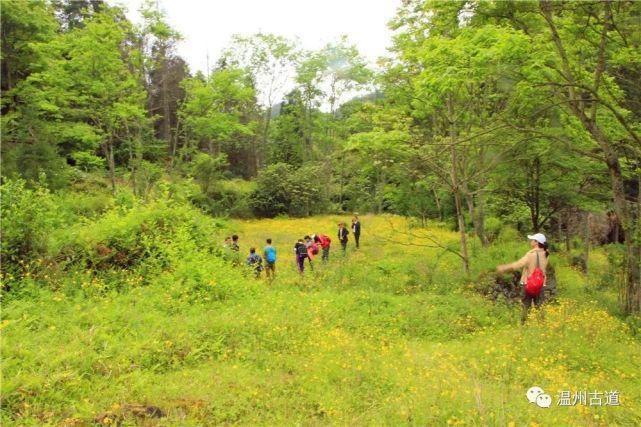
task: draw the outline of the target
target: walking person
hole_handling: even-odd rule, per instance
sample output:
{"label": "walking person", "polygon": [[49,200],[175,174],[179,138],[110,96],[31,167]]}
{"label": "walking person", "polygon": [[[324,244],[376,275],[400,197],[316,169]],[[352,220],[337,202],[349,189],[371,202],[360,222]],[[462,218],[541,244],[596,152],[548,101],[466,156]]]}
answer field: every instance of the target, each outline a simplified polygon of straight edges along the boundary
{"label": "walking person", "polygon": [[313,235],[313,237],[314,241],[318,244],[320,244],[322,252],[322,261],[326,263],[329,259],[329,254],[330,250],[331,240],[328,236],[322,234],[320,235]]}
{"label": "walking person", "polygon": [[361,230],[361,224],[358,218],[358,215],[355,214],[352,220],[352,230],[354,237],[357,250],[358,248],[359,250],[359,242]]}
{"label": "walking person", "polygon": [[240,264],[240,248],[238,243],[239,239],[238,235],[234,234],[232,237],[232,242],[230,247],[231,253],[232,264],[235,266],[239,266]]}
{"label": "walking person", "polygon": [[545,273],[548,263],[549,254],[547,241],[545,235],[539,233],[526,236],[529,240],[530,250],[519,260],[509,264],[500,265],[496,268],[499,273],[518,270],[522,269],[521,278],[521,292],[523,307],[521,319],[522,323],[526,321],[529,310],[534,302],[535,308],[540,308],[543,302],[543,289],[546,285],[547,277]]}
{"label": "walking person", "polygon": [[304,261],[308,256],[307,252],[307,248],[303,240],[299,238],[294,247],[294,251],[298,268],[300,274],[304,274]]}
{"label": "walking person", "polygon": [[309,235],[308,235],[304,237],[308,258],[310,268],[312,271],[314,270],[312,260],[313,262],[314,257],[319,253],[319,248],[318,246]]}
{"label": "walking person", "polygon": [[345,255],[348,241],[348,236],[349,232],[345,226],[345,223],[339,223],[338,226],[338,238],[341,244],[343,252],[343,255]]}
{"label": "walking person", "polygon": [[250,250],[250,254],[246,260],[246,264],[249,268],[253,269],[255,277],[259,278],[261,273],[263,270],[262,260],[261,256],[256,253],[256,250],[253,246]]}
{"label": "walking person", "polygon": [[275,277],[275,265],[277,257],[277,253],[275,248],[272,244],[272,240],[273,239],[270,238],[266,239],[266,245],[263,251],[264,256],[265,260],[265,267],[266,275],[268,280],[273,280]]}

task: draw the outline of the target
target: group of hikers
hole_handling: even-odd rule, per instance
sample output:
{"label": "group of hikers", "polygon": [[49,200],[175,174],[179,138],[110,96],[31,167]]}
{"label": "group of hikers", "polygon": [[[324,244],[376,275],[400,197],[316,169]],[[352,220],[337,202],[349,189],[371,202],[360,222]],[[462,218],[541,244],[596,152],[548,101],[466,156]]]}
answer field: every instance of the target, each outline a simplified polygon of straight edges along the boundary
{"label": "group of hikers", "polygon": [[[321,254],[321,261],[328,262],[332,239],[324,234],[311,234],[297,240],[294,246],[294,253],[299,273],[303,275],[305,268],[305,260],[307,260],[309,267],[313,272],[313,261],[317,255]],[[261,276],[262,271],[266,272],[267,278],[271,280],[275,277],[276,269],[277,253],[271,238],[267,238],[262,257],[256,251],[256,247],[251,247],[248,256],[245,261],[245,265],[253,272],[257,279]],[[230,252],[233,264],[240,265],[240,247],[238,243],[239,235],[225,237],[224,248]],[[337,237],[341,245],[343,256],[347,250],[349,232],[344,222],[339,222],[338,226]],[[356,250],[360,248],[361,225],[357,214],[352,219],[351,228],[354,238]]]}
{"label": "group of hikers", "polygon": [[[527,314],[533,303],[538,309],[543,302],[544,292],[542,288],[546,287],[547,277],[546,273],[549,255],[547,239],[541,232],[527,236],[531,249],[519,260],[509,264],[499,265],[495,268],[498,273],[521,270],[521,283],[523,309],[522,322],[526,320]],[[299,273],[303,275],[305,268],[305,259],[313,272],[314,266],[313,261],[317,255],[321,254],[321,261],[328,262],[332,240],[328,235],[316,233],[304,236],[296,241],[293,249]],[[276,273],[277,251],[274,246],[271,238],[267,238],[262,257],[256,251],[256,247],[251,247],[245,264],[254,274],[257,279],[264,270],[268,279],[273,279]],[[238,243],[239,235],[234,235],[225,239],[224,246],[235,255],[232,259],[235,265],[240,265],[240,247]],[[343,256],[346,252],[350,233],[345,223],[338,223],[337,237],[341,245]],[[351,225],[351,231],[354,237],[356,250],[360,247],[361,224],[357,215],[354,215]]]}

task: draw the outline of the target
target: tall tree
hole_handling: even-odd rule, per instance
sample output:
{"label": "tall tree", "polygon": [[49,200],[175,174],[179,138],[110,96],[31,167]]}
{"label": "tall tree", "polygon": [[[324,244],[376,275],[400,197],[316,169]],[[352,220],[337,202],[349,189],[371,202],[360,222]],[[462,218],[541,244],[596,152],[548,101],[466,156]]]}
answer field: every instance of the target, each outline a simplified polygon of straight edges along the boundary
{"label": "tall tree", "polygon": [[[529,93],[541,92],[548,96],[547,108],[555,108],[566,117],[566,147],[577,155],[599,159],[607,168],[613,207],[626,235],[625,283],[621,290],[624,309],[631,313],[641,312],[641,249],[638,195],[625,189],[638,186],[638,166],[641,155],[641,135],[639,131],[639,115],[633,112],[639,107],[634,96],[638,94],[638,85],[630,84],[629,78],[635,75],[641,55],[641,28],[638,24],[641,8],[639,2],[620,2],[598,1],[582,2],[530,1],[517,4],[501,4],[482,2],[476,4],[471,25],[482,26],[490,22],[511,25],[527,36],[530,44],[538,54],[532,57],[524,67],[524,82],[531,88]],[[584,139],[590,142],[588,148],[583,143]]]}
{"label": "tall tree", "polygon": [[110,9],[96,15],[83,26],[61,34],[49,42],[39,44],[36,49],[45,62],[41,71],[31,74],[20,87],[18,93],[22,101],[21,112],[29,121],[24,123],[31,131],[45,135],[72,157],[80,151],[92,155],[99,146],[108,166],[112,190],[116,189],[116,150],[133,138],[132,130],[139,121],[144,120],[144,93],[128,62],[131,56],[130,47],[126,43],[126,35],[132,29],[119,9]]}
{"label": "tall tree", "polygon": [[17,82],[25,78],[38,64],[38,54],[31,43],[45,42],[54,37],[57,26],[53,13],[53,9],[43,1],[26,2],[18,0],[8,0],[2,2],[2,11],[0,15],[1,25],[0,29],[1,33],[1,85],[3,97],[3,114],[11,102],[8,91],[14,88]]}
{"label": "tall tree", "polygon": [[[488,244],[484,232],[484,194],[487,190],[488,181],[487,174],[499,159],[498,154],[506,148],[495,142],[498,138],[508,142],[500,132],[507,126],[500,121],[507,113],[511,85],[501,86],[500,81],[518,73],[518,64],[529,52],[526,39],[515,31],[489,26],[478,29],[465,28],[458,20],[458,15],[449,4],[435,3],[433,8],[421,9],[423,13],[434,18],[426,21],[429,37],[424,37],[425,27],[416,26],[414,21],[396,23],[405,32],[397,37],[395,47],[401,62],[392,66],[389,72],[391,85],[407,86],[403,89],[393,88],[391,92],[401,97],[398,101],[408,103],[415,122],[414,130],[418,139],[423,142],[420,155],[429,172],[439,178],[453,195],[460,238],[464,271],[469,272],[469,258],[465,215],[467,210],[482,244]],[[454,26],[441,28],[443,22]]]}
{"label": "tall tree", "polygon": [[[182,149],[182,159],[192,158],[198,150],[204,150],[211,156],[215,158],[222,154],[226,154],[233,166],[232,153],[238,149],[246,149],[244,137],[252,137],[255,133],[255,122],[252,114],[255,110],[256,101],[254,89],[251,84],[251,77],[244,70],[227,68],[215,71],[206,81],[198,77],[183,80],[183,85],[186,92],[186,98],[180,108],[179,115],[186,145]],[[255,173],[254,169],[249,169],[249,173]],[[239,159],[237,163],[247,163]]]}
{"label": "tall tree", "polygon": [[148,112],[153,119],[155,136],[165,143],[172,164],[174,164],[178,141],[178,107],[185,95],[181,82],[187,76],[187,64],[176,52],[176,45],[181,39],[181,35],[167,24],[165,14],[158,7],[157,3],[146,1],[140,10],[144,20],[140,28],[139,42],[142,62],[140,68],[148,96],[147,105]]}
{"label": "tall tree", "polygon": [[2,2],[0,15],[1,47],[0,63],[1,67],[0,83],[1,87],[1,149],[2,171],[3,175],[19,175],[31,181],[38,180],[40,175],[44,172],[50,185],[54,184],[53,179],[63,177],[62,170],[64,166],[56,151],[55,144],[38,135],[34,129],[36,119],[29,109],[25,109],[24,99],[20,97],[17,88],[29,75],[42,69],[44,65],[38,50],[34,46],[38,43],[47,43],[55,37],[58,26],[51,6],[43,1],[26,2],[10,0]]}
{"label": "tall tree", "polygon": [[60,23],[60,26],[63,31],[69,31],[84,26],[86,20],[90,19],[94,14],[104,10],[107,6],[103,0],[53,0],[52,4],[56,11],[56,15]]}
{"label": "tall tree", "polygon": [[274,105],[282,100],[285,94],[291,89],[292,79],[294,77],[295,63],[299,54],[299,50],[296,43],[284,37],[265,33],[258,33],[248,37],[235,35],[230,46],[224,52],[220,62],[222,68],[230,67],[248,70],[253,77],[256,89],[258,102],[264,109],[262,129],[254,143],[254,164],[256,172],[260,169],[264,150],[267,146],[272,117],[272,110]]}

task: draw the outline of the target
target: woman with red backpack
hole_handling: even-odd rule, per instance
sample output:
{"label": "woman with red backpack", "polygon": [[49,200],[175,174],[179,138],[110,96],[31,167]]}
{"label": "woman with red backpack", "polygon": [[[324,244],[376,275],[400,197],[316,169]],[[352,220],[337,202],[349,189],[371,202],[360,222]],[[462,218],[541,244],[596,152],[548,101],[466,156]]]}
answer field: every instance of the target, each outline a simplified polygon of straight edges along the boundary
{"label": "woman with red backpack", "polygon": [[316,244],[320,244],[322,251],[322,261],[326,263],[329,259],[329,254],[330,250],[331,240],[328,236],[322,234],[320,235],[313,234],[313,239]]}
{"label": "woman with red backpack", "polygon": [[531,249],[519,260],[510,264],[499,265],[496,269],[498,273],[502,273],[522,269],[521,280],[523,309],[521,321],[525,322],[529,310],[533,302],[538,309],[543,302],[543,289],[546,285],[546,277],[545,273],[548,263],[548,259],[549,253],[546,238],[542,233],[537,233],[533,235],[527,235]]}

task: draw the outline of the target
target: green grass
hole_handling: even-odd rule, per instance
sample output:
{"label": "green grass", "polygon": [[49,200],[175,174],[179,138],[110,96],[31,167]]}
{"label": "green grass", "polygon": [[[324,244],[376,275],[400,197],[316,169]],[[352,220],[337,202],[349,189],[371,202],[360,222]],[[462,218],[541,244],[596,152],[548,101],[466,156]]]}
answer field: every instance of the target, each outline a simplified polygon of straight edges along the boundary
{"label": "green grass", "polygon": [[[154,277],[139,278],[135,269],[129,272],[71,273],[53,288],[41,276],[23,279],[21,295],[6,294],[2,309],[2,425],[91,425],[97,416],[106,414],[105,420],[122,419],[125,425],[200,425],[223,424],[260,425],[639,425],[641,421],[641,342],[606,302],[616,298],[616,289],[597,287],[558,257],[559,302],[545,306],[544,316],[533,313],[525,325],[520,325],[520,307],[492,303],[476,294],[464,279],[457,256],[417,245],[426,241],[405,235],[405,221],[395,217],[363,217],[362,250],[351,249],[343,259],[335,241],[330,262],[300,277],[293,261],[293,241],[307,233],[324,232],[333,237],[338,216],[313,218],[230,222],[213,240],[238,231],[243,254],[251,244],[262,248],[265,237],[272,237],[279,251],[278,276],[274,282],[258,281],[193,247],[182,253],[172,245],[176,261],[164,270],[152,269]],[[474,248],[473,277],[526,251],[526,242],[501,242],[486,250]],[[607,407],[587,406],[557,407],[556,396],[559,391],[619,391],[622,405]],[[544,410],[526,402],[525,391],[536,384],[553,396],[554,406]],[[160,419],[139,419],[126,411],[127,404],[158,405],[168,416]],[[457,234],[438,227],[427,228],[438,240],[456,246]],[[607,267],[607,258],[598,252],[594,262]]]}

